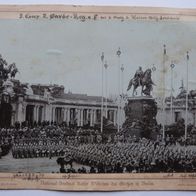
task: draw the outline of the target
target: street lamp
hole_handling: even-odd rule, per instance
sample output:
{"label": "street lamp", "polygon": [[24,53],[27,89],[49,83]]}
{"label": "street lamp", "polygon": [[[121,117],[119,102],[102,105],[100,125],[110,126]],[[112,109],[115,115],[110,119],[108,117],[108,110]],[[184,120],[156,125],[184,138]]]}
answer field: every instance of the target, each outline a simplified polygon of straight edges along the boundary
{"label": "street lamp", "polygon": [[121,66],[120,68],[121,64],[120,60],[121,52],[120,47],[119,47],[116,53],[116,54],[118,58],[118,133],[120,130],[120,106],[121,102],[120,91],[120,70]]}
{"label": "street lamp", "polygon": [[102,89],[101,104],[101,134],[103,131],[103,79],[104,65],[104,52],[102,52],[101,58],[102,66],[101,64],[102,68],[102,72],[101,76],[102,80]]}
{"label": "street lamp", "polygon": [[170,106],[171,118],[171,122],[173,122],[173,70],[175,66],[175,64],[173,63],[170,64],[171,72],[171,87],[170,102]]}
{"label": "street lamp", "polygon": [[107,94],[108,88],[108,77],[107,79],[108,75],[107,77],[107,71],[108,65],[106,60],[104,65],[105,71],[105,94],[106,92],[105,99],[106,99],[105,101],[106,109],[105,107],[106,110],[106,114],[105,116],[107,119],[108,115],[107,102],[107,98],[108,98]]}

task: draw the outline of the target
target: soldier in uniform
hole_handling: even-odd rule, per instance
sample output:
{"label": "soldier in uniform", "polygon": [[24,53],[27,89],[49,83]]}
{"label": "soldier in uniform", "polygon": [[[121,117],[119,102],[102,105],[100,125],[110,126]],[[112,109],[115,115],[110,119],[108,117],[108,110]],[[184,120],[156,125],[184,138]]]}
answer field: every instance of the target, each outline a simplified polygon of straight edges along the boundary
{"label": "soldier in uniform", "polygon": [[134,76],[134,80],[136,83],[137,81],[140,87],[141,84],[141,80],[143,76],[143,71],[141,65],[136,72]]}

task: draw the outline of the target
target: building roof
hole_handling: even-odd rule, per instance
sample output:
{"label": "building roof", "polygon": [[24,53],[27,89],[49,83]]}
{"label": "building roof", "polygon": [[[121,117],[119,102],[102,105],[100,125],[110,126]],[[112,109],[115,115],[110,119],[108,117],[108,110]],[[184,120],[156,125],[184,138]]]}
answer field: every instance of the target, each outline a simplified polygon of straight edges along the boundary
{"label": "building roof", "polygon": [[[101,102],[101,98],[103,97],[99,96],[90,96],[86,94],[82,94],[68,93],[64,93],[64,94],[59,96],[55,96],[55,98],[59,98],[71,100],[79,100],[88,101],[92,101]],[[112,100],[107,99],[108,102],[112,102]],[[105,97],[104,100],[105,101],[106,101]]]}

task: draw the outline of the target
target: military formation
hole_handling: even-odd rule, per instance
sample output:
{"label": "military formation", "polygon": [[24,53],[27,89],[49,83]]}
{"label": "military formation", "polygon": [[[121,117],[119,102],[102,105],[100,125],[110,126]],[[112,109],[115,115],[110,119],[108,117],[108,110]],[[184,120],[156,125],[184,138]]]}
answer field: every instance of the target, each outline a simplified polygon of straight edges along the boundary
{"label": "military formation", "polygon": [[45,157],[49,157],[50,159],[53,157],[63,156],[65,153],[65,144],[60,140],[47,141],[43,140],[39,140],[39,143],[26,140],[25,140],[23,141],[22,141],[18,144],[13,144],[12,149],[12,154],[13,158],[32,158]]}
{"label": "military formation", "polygon": [[[119,142],[116,144],[111,143],[109,144],[87,144],[79,146],[71,146],[67,147],[66,152],[65,160],[70,160],[90,167],[90,169],[85,172],[96,173],[125,173],[164,172],[196,172],[196,147],[184,146],[170,144],[166,145],[165,143],[156,142],[152,141],[142,138],[137,142],[127,143],[123,143]],[[75,170],[67,170],[72,172]]]}
{"label": "military formation", "polygon": [[102,137],[98,130],[90,129],[83,129],[81,128],[77,129],[64,126],[50,125],[44,125],[46,126],[40,125],[42,126],[30,127],[8,128],[7,129],[3,128],[1,129],[0,142],[0,157],[7,154],[11,150],[13,158],[19,159],[24,158],[34,158],[49,157],[49,158],[61,156],[65,155],[65,146],[69,146],[76,145],[91,143],[98,143],[102,142]]}
{"label": "military formation", "polygon": [[12,142],[11,133],[10,135],[10,130],[8,129],[1,129],[0,132],[1,130],[0,139],[0,158],[3,156],[7,155],[9,152],[11,148]]}
{"label": "military formation", "polygon": [[[3,157],[3,150],[6,145],[9,153],[10,151],[14,159],[48,158],[49,159],[56,157],[56,159],[60,158],[63,162],[58,160],[57,164],[60,164],[60,172],[65,173],[76,173],[104,173],[149,172],[196,172],[196,146],[191,144],[183,143],[183,138],[176,139],[172,136],[167,135],[164,142],[160,134],[155,141],[144,138],[138,138],[135,136],[125,136],[121,134],[106,135],[102,134],[97,130],[77,128],[78,129],[63,126],[51,125],[45,125],[47,126],[26,127],[5,129],[1,129],[0,144],[1,146],[0,153]],[[83,166],[78,169],[74,168],[73,163],[76,163]],[[67,169],[68,164],[71,166]]]}

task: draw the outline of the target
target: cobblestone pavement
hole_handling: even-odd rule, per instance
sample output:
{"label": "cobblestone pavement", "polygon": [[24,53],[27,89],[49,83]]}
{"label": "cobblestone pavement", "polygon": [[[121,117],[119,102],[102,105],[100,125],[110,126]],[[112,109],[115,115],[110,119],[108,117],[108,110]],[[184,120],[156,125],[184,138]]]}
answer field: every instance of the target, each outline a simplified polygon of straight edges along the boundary
{"label": "cobblestone pavement", "polygon": [[3,156],[0,160],[0,172],[40,172],[44,173],[44,172],[48,173],[55,172],[59,172],[59,170],[60,166],[56,163],[57,157],[53,157],[52,159],[46,158],[33,158],[19,159],[15,159],[13,158],[11,153],[7,154],[9,155]]}
{"label": "cobblestone pavement", "polygon": [[[58,173],[60,168],[60,166],[56,163],[57,157],[52,157],[52,159],[46,158],[33,158],[15,159],[13,158],[11,153],[7,154],[9,155],[3,156],[0,160],[0,172],[33,172],[50,173],[55,172],[53,173]],[[73,168],[77,170],[77,169],[82,167],[83,165],[77,164],[78,163],[73,163]],[[89,167],[88,166],[84,166],[88,171],[89,169]],[[65,167],[70,167],[69,165]]]}

